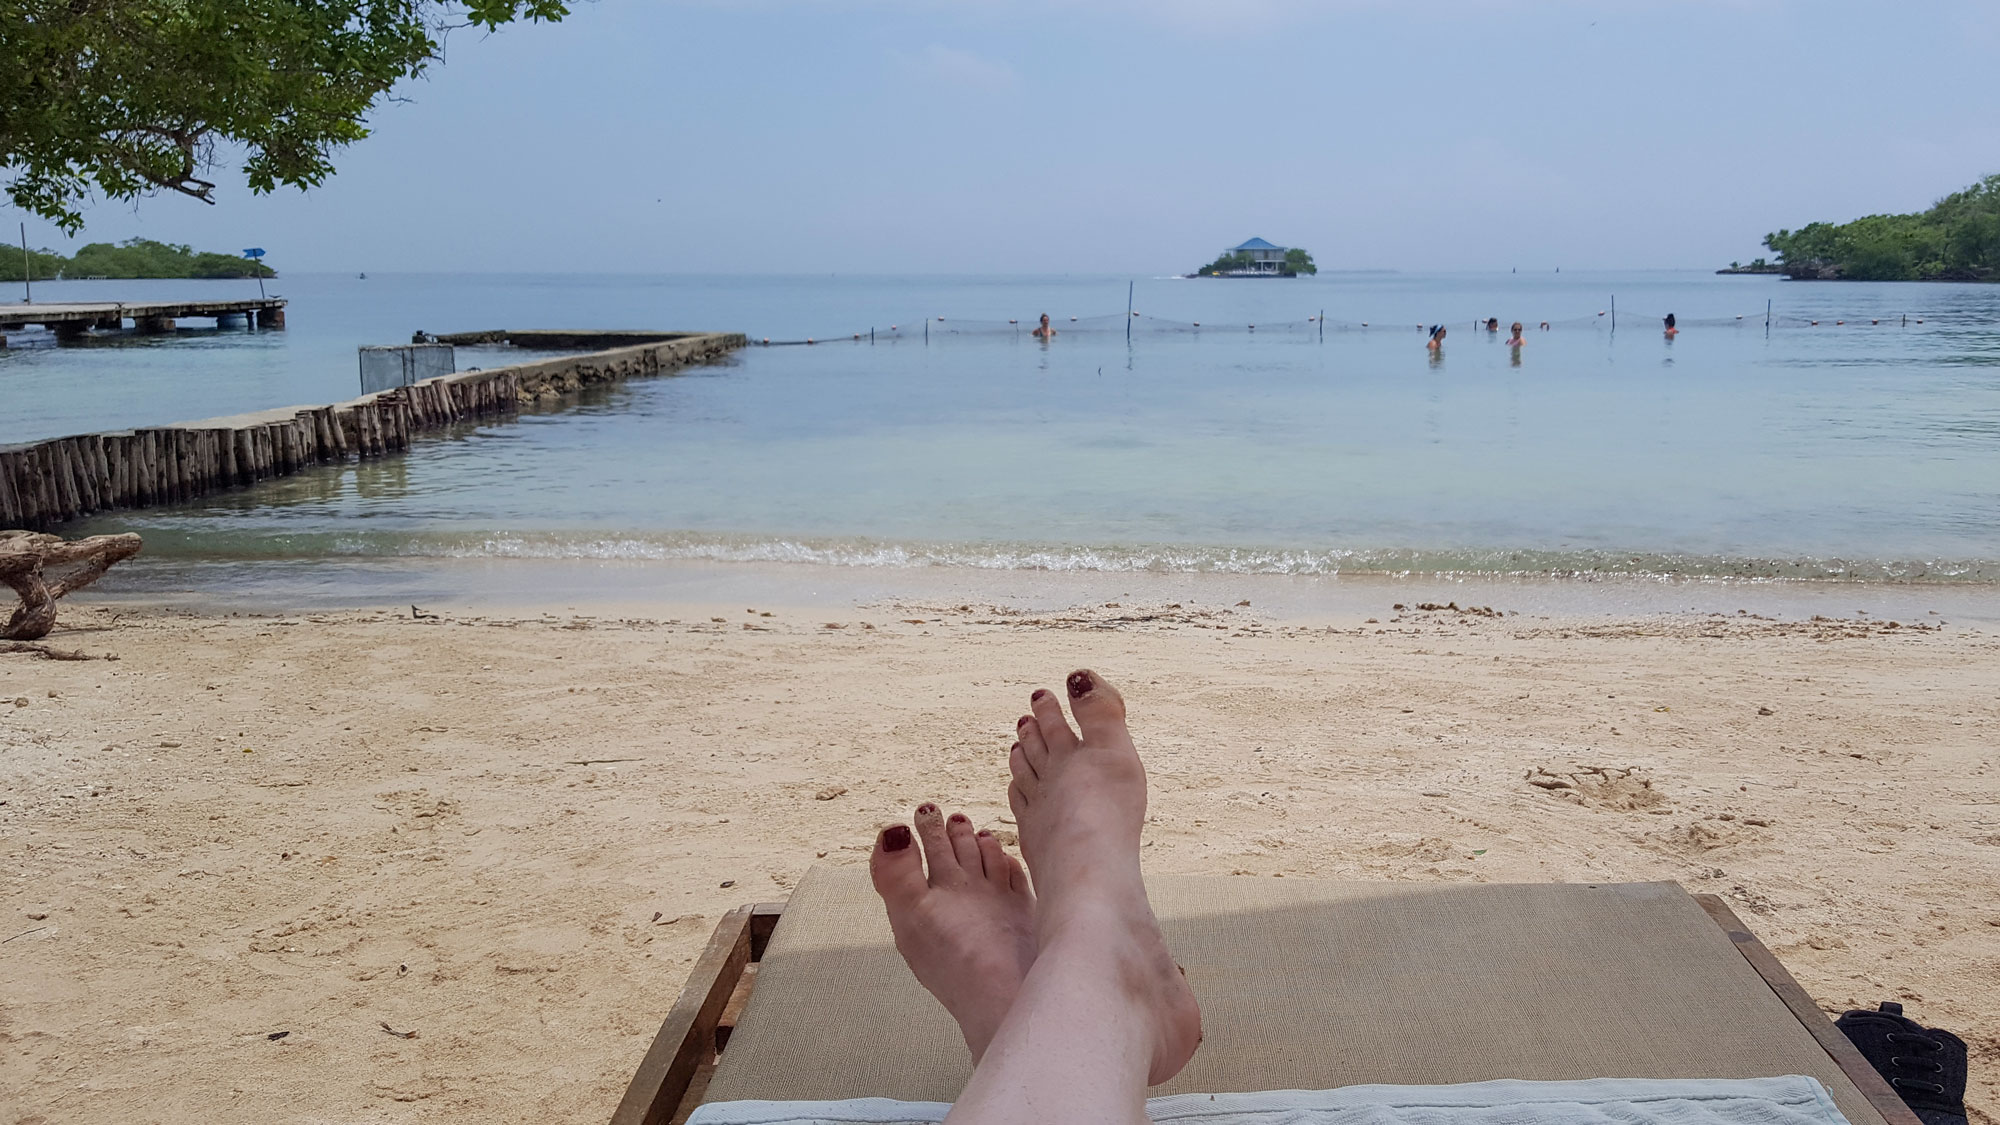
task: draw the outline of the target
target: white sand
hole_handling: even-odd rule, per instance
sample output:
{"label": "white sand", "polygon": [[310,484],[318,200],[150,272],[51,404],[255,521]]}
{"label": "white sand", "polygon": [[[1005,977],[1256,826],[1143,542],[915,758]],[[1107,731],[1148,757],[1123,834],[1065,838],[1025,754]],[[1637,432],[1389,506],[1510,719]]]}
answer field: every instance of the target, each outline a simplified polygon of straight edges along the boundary
{"label": "white sand", "polygon": [[1157,871],[1296,877],[1495,881],[1666,879],[1724,895],[1830,1011],[1891,998],[1973,1042],[1974,1105],[2000,1105],[2000,640],[1989,632],[1691,617],[1555,620],[1425,613],[1258,625],[1260,610],[1201,612],[1133,604],[1030,617],[922,605],[841,610],[658,605],[624,620],[524,613],[417,621],[369,612],[238,618],[102,605],[67,609],[56,646],[119,654],[115,664],[0,656],[0,1122],[588,1121],[606,1118],[718,915],[736,903],[781,898],[813,862],[860,863],[874,827],[931,798],[992,824],[1004,817],[1005,749],[1028,692],[1088,663],[1124,687],[1154,784],[1147,862]]}

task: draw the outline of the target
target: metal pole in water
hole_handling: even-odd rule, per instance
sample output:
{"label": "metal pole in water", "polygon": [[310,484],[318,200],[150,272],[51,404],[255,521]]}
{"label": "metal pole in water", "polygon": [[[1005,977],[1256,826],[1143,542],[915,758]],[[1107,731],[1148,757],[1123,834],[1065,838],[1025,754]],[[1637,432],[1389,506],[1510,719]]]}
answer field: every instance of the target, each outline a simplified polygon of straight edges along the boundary
{"label": "metal pole in water", "polygon": [[1324,335],[1324,325],[1325,315],[1323,307],[1319,315],[1319,330],[1318,335],[1320,340],[1323,341]]}
{"label": "metal pole in water", "polygon": [[1767,332],[1771,324],[1771,313],[1772,303],[1770,299],[1767,299],[1767,309],[1766,324]]}
{"label": "metal pole in water", "polygon": [[32,261],[25,235],[25,224],[23,221],[20,225],[20,232],[24,263],[24,280],[25,292],[24,303],[32,303]]}
{"label": "metal pole in water", "polygon": [[924,341],[927,346],[929,337],[929,319],[928,315],[925,319]]}
{"label": "metal pole in water", "polygon": [[872,346],[875,342],[875,330],[873,326],[871,326],[869,334],[869,341]]}
{"label": "metal pole in water", "polygon": [[1131,337],[1131,324],[1133,317],[1133,305],[1134,281],[1128,279],[1128,314],[1126,320],[1126,338],[1129,345]]}
{"label": "metal pole in water", "polygon": [[1610,298],[1610,306],[1611,328],[1615,333],[1616,321],[1616,314],[1615,293]]}

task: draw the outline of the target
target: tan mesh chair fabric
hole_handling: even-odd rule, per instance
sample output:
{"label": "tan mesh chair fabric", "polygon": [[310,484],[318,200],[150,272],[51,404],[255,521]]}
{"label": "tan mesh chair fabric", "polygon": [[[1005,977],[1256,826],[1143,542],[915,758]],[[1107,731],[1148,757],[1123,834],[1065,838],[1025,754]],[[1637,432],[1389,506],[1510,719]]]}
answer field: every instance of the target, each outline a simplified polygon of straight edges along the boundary
{"label": "tan mesh chair fabric", "polygon": [[[1854,1125],[1883,1125],[1880,1117],[1693,899],[1677,883],[1462,885],[1157,876],[1147,882],[1163,930],[1203,1007],[1205,1040],[1188,1068],[1154,1094],[1329,1088],[1360,1083],[1443,1084],[1497,1079],[1817,1077]],[[888,1098],[950,1102],[971,1073],[967,1052],[950,1017],[917,983],[897,956],[883,910],[860,869],[819,867],[795,892],[759,966],[756,986],[703,1100]]]}

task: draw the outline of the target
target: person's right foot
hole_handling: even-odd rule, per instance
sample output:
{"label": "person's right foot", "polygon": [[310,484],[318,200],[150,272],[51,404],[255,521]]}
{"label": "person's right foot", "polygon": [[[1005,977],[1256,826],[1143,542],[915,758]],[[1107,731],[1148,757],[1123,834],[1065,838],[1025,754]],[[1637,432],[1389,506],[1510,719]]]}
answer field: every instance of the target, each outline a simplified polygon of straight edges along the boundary
{"label": "person's right foot", "polygon": [[1037,936],[1042,955],[1066,940],[1112,952],[1120,983],[1154,1036],[1148,1085],[1167,1081],[1189,1061],[1201,1039],[1199,1006],[1166,946],[1147,899],[1138,861],[1147,800],[1145,771],[1126,727],[1124,702],[1116,691],[1087,669],[1070,674],[1066,685],[1081,737],[1071,729],[1054,695],[1040,690],[1031,696],[1032,715],[1021,718],[1009,759],[1014,779],[1008,793],[1037,895]]}

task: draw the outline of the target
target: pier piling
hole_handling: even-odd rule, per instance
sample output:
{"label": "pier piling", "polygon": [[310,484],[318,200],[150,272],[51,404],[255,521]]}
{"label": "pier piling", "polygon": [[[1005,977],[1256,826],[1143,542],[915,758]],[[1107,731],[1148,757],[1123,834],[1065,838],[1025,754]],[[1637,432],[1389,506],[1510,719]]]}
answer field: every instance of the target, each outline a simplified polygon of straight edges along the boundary
{"label": "pier piling", "polygon": [[712,359],[748,343],[742,334],[659,334],[656,342],[450,375],[336,404],[290,408],[165,426],[67,437],[0,447],[0,527],[40,530],[95,512],[193,500],[207,494],[297,472],[315,465],[386,456],[406,450],[417,435],[468,422],[512,416],[524,406],[557,400],[585,387],[668,372]]}

